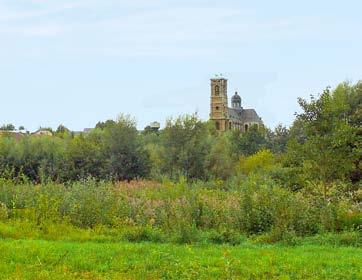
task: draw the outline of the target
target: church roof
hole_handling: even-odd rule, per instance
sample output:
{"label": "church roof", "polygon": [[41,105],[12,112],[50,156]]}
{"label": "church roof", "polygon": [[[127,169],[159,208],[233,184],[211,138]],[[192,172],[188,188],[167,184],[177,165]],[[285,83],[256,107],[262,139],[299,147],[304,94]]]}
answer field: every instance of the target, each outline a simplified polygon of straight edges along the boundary
{"label": "church roof", "polygon": [[228,108],[228,113],[230,118],[241,119],[242,115],[242,113],[243,109],[241,108]]}
{"label": "church roof", "polygon": [[256,122],[261,123],[262,121],[261,119],[258,115],[254,109],[243,109],[242,113],[242,117],[244,122]]}
{"label": "church roof", "polygon": [[238,119],[242,121],[244,123],[258,123],[262,124],[262,120],[261,119],[258,115],[254,109],[232,108],[228,108],[229,117],[234,119]]}

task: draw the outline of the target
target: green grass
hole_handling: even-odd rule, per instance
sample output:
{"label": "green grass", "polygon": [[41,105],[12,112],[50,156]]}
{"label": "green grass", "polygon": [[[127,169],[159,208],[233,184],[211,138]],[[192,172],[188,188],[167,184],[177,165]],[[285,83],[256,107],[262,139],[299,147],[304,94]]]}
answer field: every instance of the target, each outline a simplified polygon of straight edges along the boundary
{"label": "green grass", "polygon": [[276,245],[267,246],[253,245],[228,246],[224,245],[185,245],[142,243],[101,243],[87,242],[83,243],[59,241],[1,239],[0,244],[0,279],[7,279],[152,279],[361,279],[362,255],[362,249],[351,247],[334,247],[310,245],[291,247]]}
{"label": "green grass", "polygon": [[[16,219],[3,222],[0,221],[0,239],[29,240],[41,240],[56,241],[77,242],[81,243],[88,242],[103,243],[134,242],[180,243],[180,236],[167,233],[161,231],[156,228],[147,227],[127,226],[112,227],[98,226],[93,228],[83,229],[73,226],[67,223],[58,223],[50,222],[38,224],[32,221]],[[327,233],[305,237],[298,237],[294,235],[286,235],[282,238],[275,238],[274,234],[270,233],[252,236],[249,239],[241,234],[233,235],[226,238],[212,231],[193,231],[193,243],[220,244],[227,243],[232,245],[263,244],[261,245],[278,243],[285,245],[314,245],[334,247],[346,246],[357,247],[362,247],[362,236],[361,232],[355,231],[349,231],[338,233]],[[182,242],[188,244],[191,242]]]}
{"label": "green grass", "polygon": [[[239,246],[211,244],[207,238],[190,245],[181,245],[168,243],[164,240],[157,243],[147,242],[131,243],[126,240],[145,241],[140,228],[117,228],[97,227],[93,229],[80,229],[67,224],[47,223],[38,225],[31,221],[21,220],[9,220],[0,224],[0,279],[157,279],[298,279],[362,279],[361,269],[362,261],[361,235],[356,232],[348,232],[340,234],[329,234],[300,238],[295,242],[281,242],[271,245],[260,242],[268,240],[268,236],[260,236],[248,239],[245,237]],[[285,244],[297,244],[289,247]]]}

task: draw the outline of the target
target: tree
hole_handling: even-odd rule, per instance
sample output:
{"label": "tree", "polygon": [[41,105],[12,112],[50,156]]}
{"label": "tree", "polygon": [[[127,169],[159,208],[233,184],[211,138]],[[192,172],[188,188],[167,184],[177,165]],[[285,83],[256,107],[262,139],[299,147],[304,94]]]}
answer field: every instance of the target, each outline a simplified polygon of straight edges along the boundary
{"label": "tree", "polygon": [[256,125],[253,125],[247,132],[235,131],[234,130],[232,139],[235,149],[238,155],[242,155],[246,156],[255,154],[256,153],[267,146],[266,132],[264,128],[260,128]]}
{"label": "tree", "polygon": [[342,84],[333,91],[328,87],[318,98],[312,96],[310,101],[299,98],[298,102],[304,112],[298,114],[294,126],[297,128],[292,128],[292,138],[288,145],[288,151],[286,161],[287,165],[292,166],[297,166],[305,174],[306,179],[324,181],[326,188],[324,191],[325,195],[328,187],[334,180],[343,180],[350,179],[351,174],[358,169],[361,156],[361,142],[358,136],[359,126],[352,123],[358,110],[358,106],[348,100],[353,100],[352,95],[355,91],[353,86]]}
{"label": "tree", "polygon": [[13,131],[15,130],[15,126],[12,124],[7,124],[2,126],[1,125],[0,130],[5,131]]}
{"label": "tree", "polygon": [[76,136],[72,139],[69,142],[67,150],[67,174],[64,176],[70,180],[74,180],[85,179],[91,177],[101,179],[106,179],[108,174],[106,173],[105,168],[106,162],[103,144],[104,140],[104,134],[102,130],[95,129],[90,133],[85,135],[83,134]]}
{"label": "tree", "polygon": [[116,180],[130,180],[136,178],[140,178],[148,176],[150,168],[149,156],[142,144],[140,136],[137,130],[135,121],[128,116],[121,115],[117,121],[118,122],[109,122],[104,128],[104,141],[103,146],[106,163],[105,166],[110,177]]}
{"label": "tree", "polygon": [[247,175],[251,173],[264,173],[271,170],[276,163],[276,161],[275,157],[271,151],[266,149],[262,149],[255,154],[251,156],[247,157],[241,157],[239,161],[239,163],[238,170]]}
{"label": "tree", "polygon": [[95,128],[102,129],[106,129],[104,128],[110,127],[116,124],[117,123],[113,120],[108,120],[104,122],[99,122],[97,123]]}
{"label": "tree", "polygon": [[286,148],[289,137],[289,131],[286,127],[281,124],[280,124],[276,127],[275,127],[274,131],[272,131],[268,129],[266,130],[267,138],[267,145],[269,149],[275,153],[280,154],[284,152]]}
{"label": "tree", "polygon": [[[212,133],[211,144],[210,142],[211,148],[206,157],[207,163],[206,167],[207,171],[211,177],[225,180],[234,174],[235,170],[236,157],[234,152],[232,143],[230,140],[230,133],[215,133],[217,134]],[[216,130],[214,125],[212,123],[212,129]]]}
{"label": "tree", "polygon": [[206,158],[210,150],[210,136],[208,132],[207,125],[200,120],[196,114],[178,117],[176,120],[171,119],[167,121],[165,129],[162,132],[163,152],[162,156],[163,160],[163,171],[172,177],[183,175],[190,179],[198,179],[204,178],[208,175],[205,168],[206,164]]}
{"label": "tree", "polygon": [[56,134],[60,134],[69,133],[70,131],[69,129],[64,126],[65,125],[60,124],[57,129],[56,132]]}
{"label": "tree", "polygon": [[17,178],[24,175],[29,179],[35,182],[40,182],[44,179],[50,179],[56,181],[58,180],[65,161],[65,142],[58,138],[38,137],[24,137],[19,140],[11,139],[4,139],[0,144],[0,169],[2,174],[8,170],[11,170],[13,178]]}

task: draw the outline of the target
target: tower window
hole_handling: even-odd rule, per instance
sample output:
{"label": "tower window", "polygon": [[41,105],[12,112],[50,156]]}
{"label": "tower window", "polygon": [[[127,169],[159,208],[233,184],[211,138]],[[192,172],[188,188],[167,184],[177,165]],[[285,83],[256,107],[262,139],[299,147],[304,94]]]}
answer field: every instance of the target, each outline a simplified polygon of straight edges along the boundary
{"label": "tower window", "polygon": [[216,85],[215,88],[215,95],[219,95],[220,91],[220,89],[218,85]]}
{"label": "tower window", "polygon": [[219,110],[219,106],[216,106],[216,110]]}

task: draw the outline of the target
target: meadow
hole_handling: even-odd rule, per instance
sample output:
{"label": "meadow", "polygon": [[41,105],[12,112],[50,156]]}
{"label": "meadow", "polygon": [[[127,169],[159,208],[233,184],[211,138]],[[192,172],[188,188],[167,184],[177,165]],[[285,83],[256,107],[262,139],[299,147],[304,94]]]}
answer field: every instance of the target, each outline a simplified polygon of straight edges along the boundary
{"label": "meadow", "polygon": [[0,241],[0,265],[1,279],[342,279],[361,279],[361,260],[362,252],[360,248],[307,245],[294,247],[287,247],[278,245],[268,246],[252,245],[248,244],[235,246],[223,245],[187,245],[140,243],[101,243],[89,242],[83,243],[59,241],[24,240],[10,240],[6,239]]}
{"label": "meadow", "polygon": [[0,279],[357,279],[361,278],[362,241],[361,234],[356,228],[360,219],[360,212],[345,209],[346,205],[318,202],[279,188],[268,181],[262,182],[251,180],[222,188],[218,185],[202,182],[192,184],[182,181],[177,183],[145,181],[116,183],[91,180],[66,185],[53,183],[37,185],[28,182],[21,184],[6,180],[0,180],[0,200],[5,202],[0,206]]}
{"label": "meadow", "polygon": [[146,129],[139,133],[134,120],[126,116],[100,123],[89,133],[76,135],[62,125],[50,136],[25,135],[17,139],[4,126],[0,138],[0,279],[361,279],[362,256],[361,245],[362,214],[361,210],[362,144],[361,118],[362,82],[353,85],[345,82],[332,91],[329,87],[318,97],[311,97],[310,101],[298,99],[302,111],[289,129],[280,125],[274,129],[251,127],[247,132],[235,131],[220,133],[212,122],[204,122],[195,115],[183,116],[168,120],[163,130]]}

